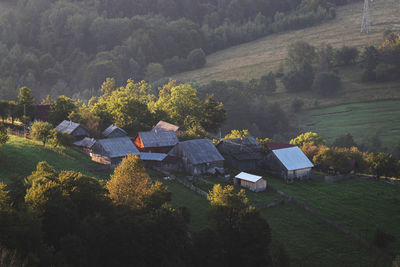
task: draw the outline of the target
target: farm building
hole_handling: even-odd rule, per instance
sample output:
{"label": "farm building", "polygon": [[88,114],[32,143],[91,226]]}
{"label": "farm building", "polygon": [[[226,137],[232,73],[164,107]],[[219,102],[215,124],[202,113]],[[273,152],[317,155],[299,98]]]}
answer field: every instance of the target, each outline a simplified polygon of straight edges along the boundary
{"label": "farm building", "polygon": [[167,122],[161,121],[160,120],[152,130],[153,131],[157,132],[158,131],[173,131],[177,134],[179,131],[179,126],[174,125]]}
{"label": "farm building", "polygon": [[167,153],[178,143],[178,139],[174,131],[151,131],[149,132],[139,132],[134,141],[134,143],[138,149],[142,152],[165,153]]}
{"label": "farm building", "polygon": [[92,148],[96,142],[97,141],[93,138],[86,137],[83,139],[73,143],[76,147],[77,147],[83,152],[86,154],[90,155],[92,152]]}
{"label": "farm building", "polygon": [[60,131],[60,132],[68,134],[78,139],[86,137],[89,137],[90,135],[88,130],[79,124],[71,121],[64,120],[64,121],[59,124],[56,128],[56,130]]}
{"label": "farm building", "polygon": [[118,138],[110,138],[98,140],[96,142],[92,147],[92,152],[91,156],[93,161],[97,162],[102,164],[109,165],[113,168],[119,165],[124,157],[131,154],[139,155],[139,151],[134,145],[129,137],[120,137]]}
{"label": "farm building", "polygon": [[224,159],[209,139],[199,139],[195,140],[191,140],[178,143],[169,153],[168,155],[173,156],[177,158],[181,161],[182,171],[185,171],[193,175],[198,175],[206,173],[210,173],[214,174],[216,171],[223,173],[224,169]]}
{"label": "farm building", "polygon": [[49,113],[50,113],[50,105],[36,105],[35,116],[34,115],[34,120],[39,121],[47,121]]}
{"label": "farm building", "polygon": [[225,159],[225,164],[243,171],[255,171],[260,168],[262,159],[263,159],[262,149],[257,140],[253,137],[248,137],[244,138],[229,139],[223,140],[217,145],[218,152],[219,151]]}
{"label": "farm building", "polygon": [[267,166],[272,170],[280,173],[283,178],[287,180],[298,179],[305,179],[311,177],[311,171],[314,166],[310,160],[306,156],[297,146],[293,147],[285,148],[273,150],[268,154],[266,162]]}
{"label": "farm building", "polygon": [[266,190],[267,185],[267,181],[260,176],[253,175],[245,172],[242,172],[235,176],[234,181],[234,185],[236,185],[244,187],[252,191],[257,192],[263,191]]}
{"label": "farm building", "polygon": [[286,148],[295,147],[295,145],[287,144],[272,143],[268,143],[267,145],[268,149],[272,151],[273,150],[281,149]]}
{"label": "farm building", "polygon": [[173,170],[177,169],[177,165],[178,163],[177,158],[174,157],[164,153],[159,153],[141,152],[139,155],[140,159],[143,161],[146,168],[161,168],[164,170]]}
{"label": "farm building", "polygon": [[125,137],[128,135],[126,131],[119,127],[113,124],[111,124],[108,128],[103,131],[102,135],[107,138],[112,138]]}

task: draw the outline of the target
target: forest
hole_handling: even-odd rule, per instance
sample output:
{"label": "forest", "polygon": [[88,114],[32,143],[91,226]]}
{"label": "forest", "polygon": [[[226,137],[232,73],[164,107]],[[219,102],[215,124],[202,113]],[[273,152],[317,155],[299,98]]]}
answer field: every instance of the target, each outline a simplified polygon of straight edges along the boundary
{"label": "forest", "polygon": [[108,77],[115,77],[118,86],[130,78],[155,82],[168,75],[200,67],[205,64],[205,55],[230,46],[253,40],[271,33],[306,27],[335,17],[335,5],[345,4],[351,0],[227,0],[223,1],[165,0],[152,1],[138,0],[131,1],[121,0],[89,0],[83,1],[55,0],[21,0],[17,1],[1,0],[0,5],[4,7],[0,19],[0,98],[14,101],[22,85],[32,88],[33,94],[39,99],[49,94],[56,96],[63,94],[88,100],[91,96],[96,95],[101,84]]}

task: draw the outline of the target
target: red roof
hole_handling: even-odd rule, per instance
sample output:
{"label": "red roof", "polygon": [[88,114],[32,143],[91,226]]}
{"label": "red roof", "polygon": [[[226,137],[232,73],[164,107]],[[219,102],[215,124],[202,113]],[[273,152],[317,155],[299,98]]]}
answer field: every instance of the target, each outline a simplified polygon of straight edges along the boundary
{"label": "red roof", "polygon": [[270,150],[275,150],[282,149],[286,148],[295,147],[295,145],[287,144],[282,144],[272,143],[268,143],[267,145]]}
{"label": "red roof", "polygon": [[48,116],[50,111],[50,105],[37,105],[36,108],[35,119],[39,121],[47,121]]}

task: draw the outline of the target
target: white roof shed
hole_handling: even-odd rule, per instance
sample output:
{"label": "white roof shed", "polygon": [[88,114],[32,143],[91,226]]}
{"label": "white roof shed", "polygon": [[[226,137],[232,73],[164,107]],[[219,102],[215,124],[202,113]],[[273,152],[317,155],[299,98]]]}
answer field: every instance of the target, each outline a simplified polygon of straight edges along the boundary
{"label": "white roof shed", "polygon": [[262,176],[258,176],[250,174],[245,172],[243,172],[239,173],[239,174],[235,176],[235,178],[251,182],[255,183],[256,182],[261,179],[262,179]]}

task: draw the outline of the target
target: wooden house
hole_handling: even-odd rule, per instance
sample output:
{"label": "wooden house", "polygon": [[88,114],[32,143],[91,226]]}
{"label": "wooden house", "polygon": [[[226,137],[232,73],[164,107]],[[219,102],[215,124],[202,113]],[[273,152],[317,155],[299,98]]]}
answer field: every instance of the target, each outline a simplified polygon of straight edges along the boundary
{"label": "wooden house", "polygon": [[156,132],[159,131],[174,131],[177,135],[179,132],[180,127],[176,125],[163,121],[159,121],[156,125],[156,126],[151,130]]}
{"label": "wooden house", "polygon": [[174,131],[151,131],[149,132],[139,132],[135,138],[134,143],[141,153],[142,152],[164,153],[168,153],[178,142],[178,139]]}
{"label": "wooden house", "polygon": [[103,131],[102,135],[106,138],[112,138],[125,137],[128,135],[126,131],[123,129],[113,124],[111,124],[108,128]]}
{"label": "wooden house", "polygon": [[139,152],[129,137],[121,137],[117,138],[110,138],[98,140],[95,143],[92,148],[92,152],[91,156],[93,161],[97,162],[102,164],[109,165],[113,168],[119,165],[124,157],[131,154],[139,155]]}
{"label": "wooden house", "polygon": [[192,175],[199,175],[207,173],[224,172],[224,159],[209,139],[199,139],[195,140],[191,140],[178,143],[168,154],[179,159],[181,164],[178,166],[182,166],[182,171],[186,171]]}
{"label": "wooden house", "polygon": [[81,139],[85,137],[89,137],[90,135],[89,131],[85,128],[79,124],[71,121],[64,120],[64,121],[59,124],[55,129],[63,133],[68,134],[78,139]]}
{"label": "wooden house", "polygon": [[49,113],[50,113],[50,105],[36,105],[34,120],[39,121],[47,121]]}
{"label": "wooden house", "polygon": [[83,139],[73,143],[78,149],[86,154],[91,155],[92,151],[92,148],[96,142],[97,141],[93,138],[86,137]]}
{"label": "wooden house", "polygon": [[256,171],[261,167],[263,158],[263,153],[262,149],[257,140],[253,137],[247,137],[245,138],[228,139],[220,141],[217,147],[218,150],[222,155],[225,159],[225,164],[231,167],[244,171]]}
{"label": "wooden house", "polygon": [[267,185],[267,181],[260,176],[253,175],[245,172],[242,172],[235,176],[234,181],[234,185],[242,186],[243,187],[255,192],[258,192],[266,190]]}
{"label": "wooden house", "polygon": [[279,173],[285,180],[302,179],[306,179],[311,177],[311,171],[314,166],[310,160],[306,156],[297,146],[293,147],[285,148],[273,150],[268,155],[266,161],[267,166],[271,170]]}

